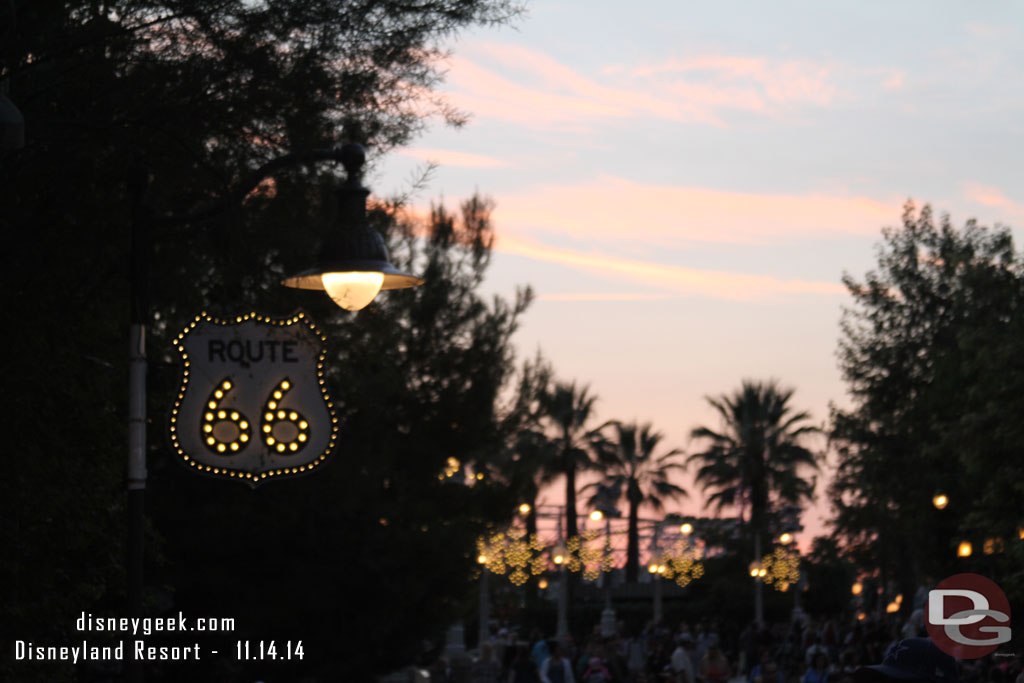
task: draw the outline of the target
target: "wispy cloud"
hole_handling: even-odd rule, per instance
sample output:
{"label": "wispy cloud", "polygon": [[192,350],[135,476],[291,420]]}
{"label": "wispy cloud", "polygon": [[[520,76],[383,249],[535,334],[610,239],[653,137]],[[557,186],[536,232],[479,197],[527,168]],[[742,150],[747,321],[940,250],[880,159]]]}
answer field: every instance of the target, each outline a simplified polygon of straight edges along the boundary
{"label": "wispy cloud", "polygon": [[698,295],[735,300],[756,300],[782,294],[845,295],[845,288],[837,283],[809,281],[792,279],[787,280],[761,275],[697,269],[624,258],[593,252],[587,252],[555,247],[515,236],[499,234],[496,246],[497,250],[578,269],[659,289],[677,295]]}
{"label": "wispy cloud", "polygon": [[[716,124],[717,119],[690,103],[632,89],[602,85],[554,62],[551,69],[532,72],[521,83],[464,58],[451,59],[448,83],[453,89],[449,96],[453,104],[472,113],[476,117],[523,124],[533,127],[583,127],[587,122],[645,116],[676,121],[699,121]],[[525,61],[523,65],[531,67],[547,58],[538,57],[532,61]]]}
{"label": "wispy cloud", "polygon": [[445,166],[451,166],[477,168],[491,168],[506,167],[510,165],[508,161],[488,156],[451,150],[418,148],[407,148],[397,151],[402,155]]}
{"label": "wispy cloud", "polygon": [[623,243],[627,241],[641,242],[654,246],[684,246],[689,243],[706,242],[756,244],[786,239],[843,235],[876,235],[881,227],[899,216],[901,202],[898,197],[888,202],[866,197],[817,194],[778,194],[750,193],[695,187],[642,184],[616,177],[602,176],[590,182],[566,186],[546,185],[521,193],[503,194],[494,213],[500,230],[520,235],[550,233],[567,235],[575,239]]}
{"label": "wispy cloud", "polygon": [[1001,209],[1009,214],[1017,216],[1024,216],[1024,204],[1015,201],[1007,197],[1000,189],[972,182],[964,183],[964,195],[970,200],[986,206]]}
{"label": "wispy cloud", "polygon": [[594,292],[592,293],[541,293],[537,296],[538,300],[568,302],[591,302],[638,301],[673,299],[675,295],[668,293]]}
{"label": "wispy cloud", "polygon": [[827,66],[806,60],[775,60],[764,57],[721,55],[705,55],[638,67],[631,71],[634,77],[685,79],[671,81],[669,85],[682,94],[701,94],[707,103],[720,105],[729,105],[756,111],[766,111],[766,103],[787,104],[806,103],[825,105],[832,103],[839,89],[831,80],[833,75]]}
{"label": "wispy cloud", "polygon": [[593,121],[639,117],[724,126],[728,112],[741,111],[776,116],[785,108],[796,106],[829,106],[840,93],[831,67],[805,60],[782,60],[763,57],[707,55],[643,66],[608,65],[591,75],[582,73],[544,54],[521,46],[476,41],[463,46],[460,57],[450,59],[448,78],[452,103],[480,117],[520,123],[536,127],[577,127]]}

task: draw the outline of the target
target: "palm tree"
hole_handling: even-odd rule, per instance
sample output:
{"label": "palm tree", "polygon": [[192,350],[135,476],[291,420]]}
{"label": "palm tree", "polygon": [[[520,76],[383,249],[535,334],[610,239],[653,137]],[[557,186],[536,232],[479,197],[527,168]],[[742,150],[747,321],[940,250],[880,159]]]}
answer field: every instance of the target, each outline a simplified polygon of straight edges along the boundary
{"label": "palm tree", "polygon": [[[802,468],[817,469],[817,459],[813,453],[800,444],[801,438],[821,430],[802,423],[811,418],[806,411],[794,412],[789,403],[795,390],[782,388],[773,380],[766,383],[744,380],[740,389],[731,396],[705,397],[723,419],[723,429],[719,432],[703,426],[693,429],[690,437],[706,440],[708,449],[691,455],[687,461],[701,464],[695,479],[706,490],[713,489],[710,499],[719,510],[728,505],[737,507],[741,520],[745,510],[749,508],[748,524],[753,534],[755,558],[760,559],[762,537],[766,529],[766,521],[775,500],[796,505],[813,497],[815,479],[807,480],[799,475]],[[762,622],[761,607],[758,599],[757,620]]]}
{"label": "palm tree", "polygon": [[663,437],[649,423],[642,426],[612,422],[614,432],[612,438],[604,441],[601,448],[606,468],[603,480],[593,485],[597,490],[589,502],[592,507],[598,506],[602,498],[612,491],[614,496],[624,495],[628,505],[628,528],[626,574],[627,582],[636,582],[638,577],[639,557],[639,510],[642,505],[650,505],[656,510],[662,510],[665,499],[686,496],[685,490],[670,481],[669,476],[672,471],[685,469],[683,465],[673,461],[682,453],[677,448],[659,455],[654,454]]}
{"label": "palm tree", "polygon": [[558,382],[544,399],[545,412],[554,428],[552,440],[554,446],[553,457],[546,469],[551,473],[564,474],[566,481],[565,525],[566,539],[578,535],[576,495],[576,475],[578,471],[592,466],[590,445],[594,432],[586,430],[586,425],[592,415],[596,397],[590,394],[588,386],[578,387],[575,382],[569,383]]}

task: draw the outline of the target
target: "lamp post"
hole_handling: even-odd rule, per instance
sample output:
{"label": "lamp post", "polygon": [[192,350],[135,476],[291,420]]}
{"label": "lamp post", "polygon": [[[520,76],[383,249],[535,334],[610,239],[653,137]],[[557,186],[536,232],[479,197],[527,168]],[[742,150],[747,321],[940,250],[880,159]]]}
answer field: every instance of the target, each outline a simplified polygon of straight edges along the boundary
{"label": "lamp post", "polygon": [[[141,617],[144,581],[144,501],[147,477],[146,456],[146,424],[147,362],[145,341],[149,312],[148,292],[152,226],[173,227],[204,220],[220,214],[238,204],[263,180],[281,169],[317,161],[334,161],[343,163],[348,178],[338,191],[340,229],[325,237],[321,256],[315,267],[284,280],[283,285],[307,289],[323,289],[345,310],[357,310],[368,304],[381,289],[394,289],[417,286],[425,282],[420,278],[397,270],[390,264],[383,238],[366,223],[366,189],[361,186],[361,174],[365,159],[365,149],[357,143],[349,143],[338,149],[317,149],[287,154],[263,165],[248,176],[233,193],[219,201],[184,214],[156,216],[149,200],[150,181],[148,169],[140,164],[133,168],[128,184],[131,206],[128,454],[127,479],[127,597],[130,616]],[[144,677],[142,662],[132,658],[128,664],[128,679],[134,683],[141,683]]]}
{"label": "lamp post", "polygon": [[560,539],[553,550],[552,560],[559,569],[559,589],[557,609],[556,639],[565,647],[568,642],[569,633],[568,622],[568,593],[566,563],[568,550]]}
{"label": "lamp post", "polygon": [[478,557],[478,561],[481,565],[481,572],[479,602],[478,617],[478,646],[478,651],[489,638],[489,599],[488,576],[489,572],[487,566],[488,558],[485,554]]}
{"label": "lamp post", "polygon": [[660,558],[658,554],[659,543],[661,532],[661,524],[655,524],[653,531],[649,550],[651,559],[648,570],[651,575],[653,598],[653,618],[655,625],[660,624],[662,617],[662,594],[661,573],[659,564]]}
{"label": "lamp post", "polygon": [[[590,502],[595,508],[591,518],[595,521],[605,520],[605,554],[611,554],[611,517],[621,517],[621,512],[617,509],[616,504],[621,495],[621,490],[618,486],[598,484],[597,490]],[[610,572],[603,572],[601,577],[604,584],[605,606],[601,614],[601,633],[603,637],[609,638],[615,635],[617,628],[616,617],[612,603],[611,584],[611,577]]]}

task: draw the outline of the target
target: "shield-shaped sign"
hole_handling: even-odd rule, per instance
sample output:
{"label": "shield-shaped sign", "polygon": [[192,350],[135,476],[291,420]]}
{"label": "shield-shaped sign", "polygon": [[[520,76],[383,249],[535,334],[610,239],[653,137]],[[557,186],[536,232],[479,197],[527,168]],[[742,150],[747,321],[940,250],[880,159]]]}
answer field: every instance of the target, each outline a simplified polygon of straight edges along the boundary
{"label": "shield-shaped sign", "polygon": [[251,313],[226,321],[201,314],[176,338],[175,345],[183,360],[182,381],[170,416],[170,434],[173,447],[186,465],[197,472],[241,480],[254,486],[271,478],[307,473],[324,462],[337,441],[338,421],[324,386],[323,371],[326,339],[303,312],[284,320]]}

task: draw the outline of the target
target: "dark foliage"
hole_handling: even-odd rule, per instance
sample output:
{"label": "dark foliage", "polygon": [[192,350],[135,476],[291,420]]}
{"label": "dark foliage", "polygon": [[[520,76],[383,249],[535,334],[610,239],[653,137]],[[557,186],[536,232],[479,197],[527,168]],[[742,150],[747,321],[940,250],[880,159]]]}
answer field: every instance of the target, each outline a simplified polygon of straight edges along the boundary
{"label": "dark foliage", "polygon": [[[503,0],[439,0],[426,2],[185,0],[17,2],[14,37],[0,45],[3,78],[26,120],[26,146],[0,157],[0,225],[6,238],[2,306],[15,332],[6,335],[3,369],[9,392],[3,406],[13,435],[6,452],[10,474],[0,484],[5,552],[0,560],[7,643],[19,638],[46,644],[73,643],[78,613],[123,615],[124,468],[126,459],[128,279],[131,186],[149,176],[153,251],[150,268],[150,467],[147,610],[237,618],[240,637],[305,640],[307,658],[287,675],[332,673],[356,681],[411,660],[454,619],[470,573],[473,534],[514,509],[515,492],[484,483],[472,490],[442,485],[436,478],[449,455],[486,464],[507,437],[497,393],[512,373],[508,338],[530,296],[486,302],[474,293],[487,267],[491,237],[487,203],[476,199],[455,219],[439,209],[427,226],[400,226],[383,203],[371,215],[399,262],[429,279],[422,289],[390,295],[357,316],[341,315],[326,297],[279,289],[280,276],[307,266],[317,250],[334,175],[323,163],[283,170],[227,212],[184,226],[163,220],[232,195],[251,170],[289,150],[336,145],[344,138],[361,140],[379,154],[410,139],[431,113],[457,124],[461,117],[432,95],[442,40],[464,26],[509,19],[518,9]],[[252,310],[286,316],[302,306],[329,335],[329,385],[340,406],[343,436],[333,461],[322,473],[249,491],[235,484],[194,478],[170,458],[164,434],[169,398],[179,379],[169,340],[200,309],[225,317]],[[52,681],[91,675],[89,668],[19,669],[17,675]],[[152,671],[151,680],[182,680],[182,671],[166,667]],[[197,669],[185,677],[202,681],[213,670]]]}

